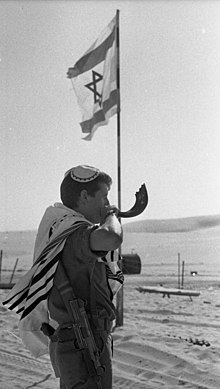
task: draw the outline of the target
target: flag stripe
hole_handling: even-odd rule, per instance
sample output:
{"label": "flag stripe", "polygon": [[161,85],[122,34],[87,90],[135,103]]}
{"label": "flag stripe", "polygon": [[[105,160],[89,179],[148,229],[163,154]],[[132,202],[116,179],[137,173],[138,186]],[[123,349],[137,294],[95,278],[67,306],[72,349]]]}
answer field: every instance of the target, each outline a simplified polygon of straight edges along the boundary
{"label": "flag stripe", "polygon": [[41,301],[46,300],[51,289],[53,285],[54,284],[51,284],[51,288],[48,290],[47,290],[45,294],[40,296],[35,300],[34,300],[33,304],[29,306],[29,307],[25,309],[21,317],[21,319],[24,319],[27,315],[33,311],[33,310]]}
{"label": "flag stripe", "polygon": [[73,78],[93,68],[97,65],[105,60],[106,55],[107,51],[111,48],[115,39],[115,25],[113,29],[113,30],[106,40],[100,45],[92,51],[88,52],[81,58],[77,61],[73,68],[69,68],[68,72],[67,73],[68,78]]}
{"label": "flag stripe", "polygon": [[20,294],[24,293],[24,298],[25,296],[25,292],[28,292],[29,287],[27,286],[26,286],[21,290],[20,290],[15,294],[11,297],[6,300],[5,300],[1,303],[4,305],[6,305],[15,298],[19,295],[22,295]]}
{"label": "flag stripe", "polygon": [[[12,310],[17,306],[24,300],[26,300],[27,295],[28,297],[29,289],[27,289],[26,292],[19,297],[19,299],[18,299],[11,305],[10,305],[9,309]],[[8,302],[4,301],[3,304],[6,305],[7,303]],[[10,301],[9,299],[8,301]]]}
{"label": "flag stripe", "polygon": [[[17,306],[23,301],[27,301],[26,302],[31,298],[36,295],[37,292],[41,290],[43,286],[39,286],[39,288],[35,290],[30,294],[30,288],[32,289],[34,284],[40,281],[44,275],[48,272],[59,259],[57,255],[56,257],[43,268],[40,273],[35,276],[32,281],[28,288],[24,288],[26,289],[22,295],[21,294],[19,298],[15,299],[17,300],[10,306],[10,310],[12,310]],[[3,302],[4,306],[5,305],[11,300],[15,298],[19,293],[17,295],[13,296],[13,298]],[[47,278],[49,279],[45,281],[44,286],[48,283],[51,277],[51,276]],[[19,313],[19,311],[24,309],[25,308],[21,308],[16,312]],[[22,293],[22,292],[23,291],[19,292]],[[53,274],[52,277],[53,279]]]}
{"label": "flag stripe", "polygon": [[[33,278],[33,282],[31,283],[31,287],[36,283],[40,281],[47,273],[59,260],[60,259],[58,255],[56,255],[56,257],[45,266],[42,271]],[[40,286],[40,288],[36,290],[34,290],[34,292],[28,296],[27,300],[31,298],[37,291],[41,289],[42,286]],[[47,283],[46,281],[45,284]]]}
{"label": "flag stripe", "polygon": [[41,262],[41,264],[43,264],[45,260],[45,256],[50,252],[52,248],[56,247],[59,242],[61,244],[63,239],[65,239],[69,234],[72,230],[72,232],[81,225],[86,224],[84,223],[89,224],[83,221],[76,221],[72,226],[62,233],[50,243],[48,245],[42,252],[40,256],[34,264]]}
{"label": "flag stripe", "polygon": [[[26,302],[27,307],[24,306],[18,309],[16,313],[21,313],[23,310],[24,314],[23,312],[21,319],[22,318],[25,316],[26,316],[26,311],[30,312],[29,309],[31,307],[35,307],[36,306],[35,302],[36,300],[35,296],[37,292],[38,297],[38,301],[41,296],[40,292],[42,291],[44,292],[43,295],[44,295],[48,292],[45,292],[45,290],[49,291],[52,288],[53,284],[53,279],[56,271],[56,267],[53,272],[54,273],[51,273],[50,277],[48,277],[44,283],[30,295],[28,295],[28,297],[26,301],[27,303]],[[32,302],[27,300],[31,300],[29,299],[33,298],[35,299],[32,299]],[[47,285],[51,283],[52,283],[49,287]],[[33,308],[31,308],[32,311]]]}
{"label": "flag stripe", "polygon": [[83,133],[90,133],[92,128],[97,125],[101,125],[101,123],[105,124],[107,122],[105,116],[109,110],[115,106],[115,114],[117,111],[117,107],[119,99],[119,93],[117,89],[110,93],[110,95],[109,99],[103,102],[103,109],[100,110],[94,113],[93,117],[90,119],[80,123],[82,130]]}

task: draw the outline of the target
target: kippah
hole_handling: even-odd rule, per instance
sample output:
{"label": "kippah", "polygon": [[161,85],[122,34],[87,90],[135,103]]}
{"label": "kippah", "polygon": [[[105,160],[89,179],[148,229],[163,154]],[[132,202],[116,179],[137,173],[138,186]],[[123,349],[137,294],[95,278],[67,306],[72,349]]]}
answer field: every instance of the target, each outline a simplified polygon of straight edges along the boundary
{"label": "kippah", "polygon": [[69,173],[70,175],[70,177],[75,181],[83,183],[89,182],[94,180],[100,174],[100,170],[94,167],[93,167],[86,165],[80,165],[70,169],[65,173],[64,177],[66,177]]}

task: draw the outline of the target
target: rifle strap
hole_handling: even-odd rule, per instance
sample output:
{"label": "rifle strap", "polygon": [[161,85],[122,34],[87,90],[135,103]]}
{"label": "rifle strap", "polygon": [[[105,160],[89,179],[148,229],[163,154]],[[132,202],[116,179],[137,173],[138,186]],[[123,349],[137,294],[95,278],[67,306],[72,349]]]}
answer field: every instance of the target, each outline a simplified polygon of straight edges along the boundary
{"label": "rifle strap", "polygon": [[69,301],[70,301],[76,298],[73,288],[70,283],[69,279],[67,275],[62,261],[62,257],[60,255],[59,262],[59,269],[61,278],[59,283],[55,282],[54,281],[54,285],[58,290],[62,298],[65,305],[70,316],[70,320],[71,320],[72,314],[69,305]]}
{"label": "rifle strap", "polygon": [[94,265],[93,267],[90,276],[90,306],[91,316],[91,320],[94,326],[94,328],[98,330],[99,328],[99,318],[96,305],[96,297],[94,283],[92,279],[93,279]]}
{"label": "rifle strap", "polygon": [[[60,256],[59,259],[59,266],[60,278],[59,283],[55,282],[54,281],[54,285],[58,290],[64,302],[71,320],[72,314],[69,304],[69,300],[70,301],[77,298],[74,292],[73,286],[71,285],[62,260],[62,256]],[[90,276],[90,287],[91,285],[90,294],[90,303],[91,315],[90,319],[93,321],[95,328],[99,328],[98,318],[98,314],[96,306],[96,302],[95,289],[92,280],[94,267]]]}

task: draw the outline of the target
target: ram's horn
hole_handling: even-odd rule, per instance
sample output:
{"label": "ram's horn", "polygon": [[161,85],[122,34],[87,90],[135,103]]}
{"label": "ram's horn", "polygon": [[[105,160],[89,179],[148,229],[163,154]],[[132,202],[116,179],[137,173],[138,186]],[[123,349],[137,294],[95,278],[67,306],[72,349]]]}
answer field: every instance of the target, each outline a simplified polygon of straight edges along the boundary
{"label": "ram's horn", "polygon": [[120,211],[118,215],[118,217],[123,218],[127,218],[134,217],[142,213],[145,209],[148,203],[148,195],[147,190],[145,184],[142,184],[142,185],[138,191],[135,195],[136,199],[135,203],[131,209],[125,212]]}

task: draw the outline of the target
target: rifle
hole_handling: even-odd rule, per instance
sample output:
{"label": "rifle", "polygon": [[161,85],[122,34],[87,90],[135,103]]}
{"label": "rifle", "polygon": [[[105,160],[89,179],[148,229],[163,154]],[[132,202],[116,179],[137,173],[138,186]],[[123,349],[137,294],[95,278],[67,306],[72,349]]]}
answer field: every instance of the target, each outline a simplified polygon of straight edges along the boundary
{"label": "rifle", "polygon": [[69,315],[76,339],[76,348],[82,351],[83,355],[88,371],[89,375],[95,379],[98,389],[102,389],[101,380],[101,375],[105,372],[105,367],[100,363],[99,354],[100,354],[96,344],[87,315],[85,308],[85,302],[81,299],[76,297],[71,286],[62,263],[62,260],[60,260],[60,272],[62,281],[59,285],[55,285],[58,289],[61,295],[67,309]]}

